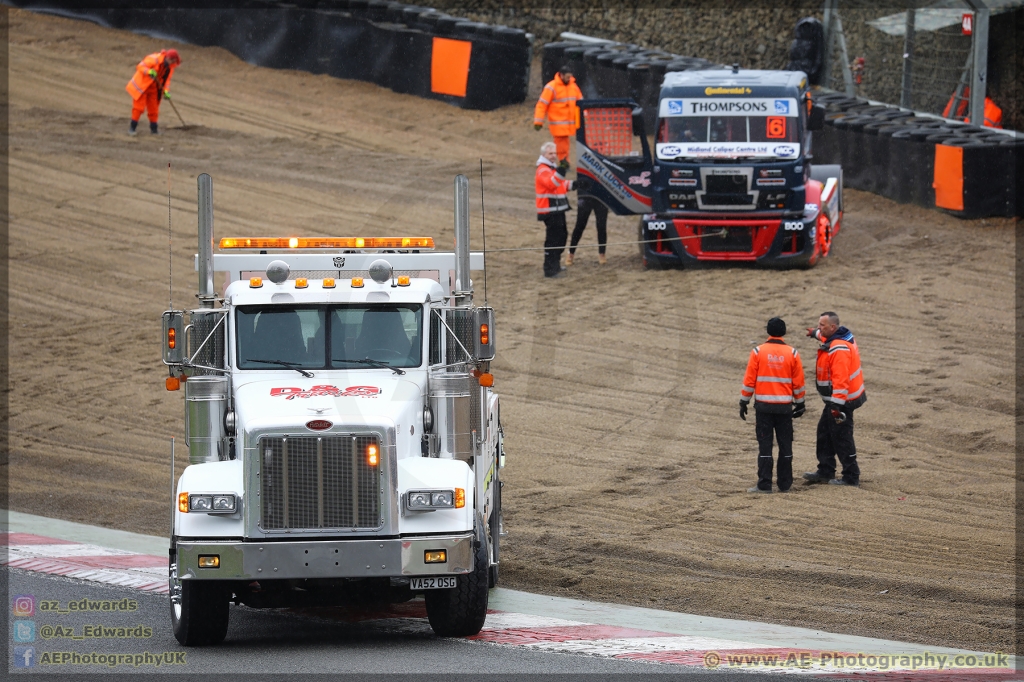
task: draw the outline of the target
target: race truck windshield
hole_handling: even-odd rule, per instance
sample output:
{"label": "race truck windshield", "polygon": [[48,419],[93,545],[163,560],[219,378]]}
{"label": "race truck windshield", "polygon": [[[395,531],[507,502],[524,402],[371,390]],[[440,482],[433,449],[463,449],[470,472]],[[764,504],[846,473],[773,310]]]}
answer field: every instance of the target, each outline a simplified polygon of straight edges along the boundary
{"label": "race truck windshield", "polygon": [[656,137],[657,158],[665,160],[714,157],[727,158],[758,157],[780,159],[797,158],[799,154],[798,108],[795,98],[727,99],[666,99],[661,101],[660,122]]}
{"label": "race truck windshield", "polygon": [[276,370],[291,368],[298,370],[370,368],[374,366],[403,367],[418,367],[421,363],[422,307],[417,305],[371,304],[320,306],[240,306],[236,312],[237,366],[241,369]]}

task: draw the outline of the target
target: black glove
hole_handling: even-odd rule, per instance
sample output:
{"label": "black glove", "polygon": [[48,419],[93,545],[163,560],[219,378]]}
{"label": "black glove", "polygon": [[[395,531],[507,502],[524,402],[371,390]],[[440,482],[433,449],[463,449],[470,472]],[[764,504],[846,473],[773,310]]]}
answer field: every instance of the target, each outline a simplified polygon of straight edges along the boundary
{"label": "black glove", "polygon": [[741,400],[739,403],[739,415],[742,420],[746,421],[746,417],[748,409],[748,403]]}
{"label": "black glove", "polygon": [[843,412],[837,409],[831,409],[831,414],[837,424],[843,424],[847,419],[847,415]]}
{"label": "black glove", "polygon": [[804,415],[805,411],[806,411],[806,407],[804,403],[800,403],[795,405],[792,414],[792,418],[798,418]]}
{"label": "black glove", "polygon": [[570,169],[570,163],[566,160],[561,160],[558,165],[557,170],[558,174],[565,177]]}
{"label": "black glove", "polygon": [[536,131],[540,131],[542,127],[542,124],[534,124],[534,128]]}

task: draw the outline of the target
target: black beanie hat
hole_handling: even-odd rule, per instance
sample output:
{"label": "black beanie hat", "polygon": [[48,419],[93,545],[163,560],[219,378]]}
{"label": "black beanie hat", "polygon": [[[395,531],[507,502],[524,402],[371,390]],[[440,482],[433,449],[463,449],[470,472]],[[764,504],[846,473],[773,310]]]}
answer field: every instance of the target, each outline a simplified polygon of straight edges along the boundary
{"label": "black beanie hat", "polygon": [[773,317],[767,323],[767,327],[766,329],[769,336],[778,337],[783,337],[786,333],[786,324],[781,318]]}

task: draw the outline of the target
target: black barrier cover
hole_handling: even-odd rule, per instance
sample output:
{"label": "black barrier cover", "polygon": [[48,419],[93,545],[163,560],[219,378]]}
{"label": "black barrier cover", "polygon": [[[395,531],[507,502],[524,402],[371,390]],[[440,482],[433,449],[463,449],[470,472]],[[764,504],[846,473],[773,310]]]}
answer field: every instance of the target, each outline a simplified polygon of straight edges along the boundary
{"label": "black barrier cover", "polygon": [[883,195],[887,195],[888,176],[885,166],[888,162],[888,145],[889,139],[879,134],[881,129],[889,126],[889,120],[877,118],[863,126],[862,142],[864,146],[862,151],[863,175],[864,190]]}
{"label": "black barrier cover", "polygon": [[941,209],[962,218],[975,218],[993,215],[1012,215],[1012,207],[1008,203],[1011,178],[1007,171],[1010,159],[1003,146],[978,141],[966,136],[958,136],[944,139],[942,145],[961,147],[963,155],[962,163],[964,207],[962,211]]}
{"label": "black barrier cover", "polygon": [[[331,3],[302,2],[297,5],[261,3],[231,9],[179,8],[88,8],[67,0],[48,2],[13,0],[12,5],[92,21],[105,26],[162,36],[195,45],[223,47],[250,63],[273,68],[296,69],[339,77],[371,81],[399,92],[440,99],[464,108],[491,109],[525,100],[531,47],[523,31],[502,26],[497,27],[439,14],[433,10],[380,0],[351,0]],[[435,35],[446,35],[472,42],[466,98],[431,93],[432,34],[418,29],[433,26]],[[408,28],[403,21],[413,22],[418,28]]]}
{"label": "black barrier cover", "polygon": [[914,201],[915,183],[914,179],[919,170],[916,165],[920,160],[915,152],[924,146],[910,137],[915,128],[906,128],[893,134],[890,139],[889,152],[888,179],[889,196],[895,201],[902,203],[910,203]]}

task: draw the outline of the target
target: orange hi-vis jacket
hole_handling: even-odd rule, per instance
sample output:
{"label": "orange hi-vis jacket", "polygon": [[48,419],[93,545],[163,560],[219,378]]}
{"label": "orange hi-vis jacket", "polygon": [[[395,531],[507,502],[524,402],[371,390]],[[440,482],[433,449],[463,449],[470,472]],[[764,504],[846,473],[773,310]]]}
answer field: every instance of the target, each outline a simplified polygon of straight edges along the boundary
{"label": "orange hi-vis jacket", "polygon": [[126,86],[126,90],[133,100],[138,100],[155,81],[148,72],[154,69],[157,73],[157,81],[162,89],[157,96],[161,95],[163,90],[168,90],[170,80],[177,65],[166,62],[166,49],[160,52],[148,55],[137,65],[135,74]]}
{"label": "orange hi-vis jacket", "polygon": [[536,204],[538,220],[543,220],[546,215],[557,212],[569,210],[567,191],[572,188],[573,183],[558,173],[557,169],[543,156],[538,159],[535,180]]}
{"label": "orange hi-vis jacket", "polygon": [[803,366],[797,350],[785,343],[782,338],[770,336],[767,342],[752,349],[746,370],[741,391],[741,402],[748,403],[753,397],[756,411],[784,414],[792,412],[792,404],[803,404],[805,399],[805,383]]}
{"label": "orange hi-vis jacket", "polygon": [[574,77],[570,77],[569,84],[564,84],[557,73],[555,78],[546,84],[535,107],[534,125],[543,124],[546,115],[548,119],[550,133],[554,136],[573,136],[578,128],[579,115],[576,101],[583,98],[581,91],[577,85]]}
{"label": "orange hi-vis jacket", "polygon": [[[843,326],[835,334],[819,346],[816,364],[816,381],[817,389],[824,402],[829,403],[838,408],[856,409],[866,401],[866,396],[859,349],[851,333]],[[820,332],[815,331],[815,337],[820,340]]]}

